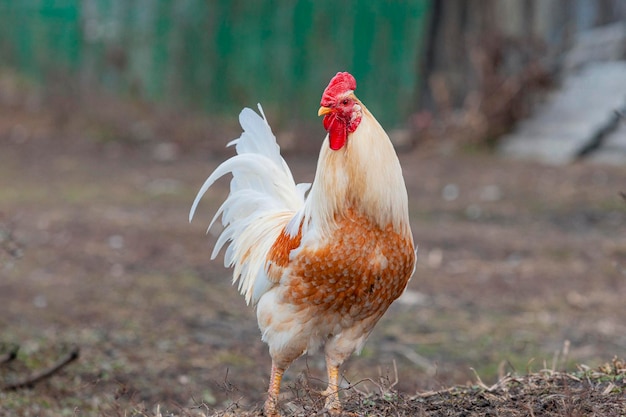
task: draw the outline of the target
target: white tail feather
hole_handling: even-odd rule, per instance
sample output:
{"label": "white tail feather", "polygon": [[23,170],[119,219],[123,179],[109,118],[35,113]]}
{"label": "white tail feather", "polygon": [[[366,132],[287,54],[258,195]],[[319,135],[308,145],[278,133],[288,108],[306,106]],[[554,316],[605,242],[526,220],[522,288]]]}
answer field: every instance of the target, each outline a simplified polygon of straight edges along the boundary
{"label": "white tail feather", "polygon": [[206,180],[199,191],[190,210],[189,219],[191,221],[201,198],[216,180],[228,173],[232,173],[233,177],[230,184],[230,193],[215,215],[209,227],[221,216],[224,228],[215,245],[211,258],[215,258],[224,245],[230,242],[225,253],[225,267],[234,266],[233,275],[233,283],[238,282],[239,291],[246,297],[246,303],[257,302],[260,297],[271,285],[265,273],[265,266],[267,254],[283,229],[302,207],[309,184],[295,184],[293,177],[285,161],[280,155],[280,149],[262,110],[259,104],[260,115],[248,108],[243,109],[239,117],[243,132],[239,138],[230,142],[228,146],[235,145],[236,155],[222,163]]}

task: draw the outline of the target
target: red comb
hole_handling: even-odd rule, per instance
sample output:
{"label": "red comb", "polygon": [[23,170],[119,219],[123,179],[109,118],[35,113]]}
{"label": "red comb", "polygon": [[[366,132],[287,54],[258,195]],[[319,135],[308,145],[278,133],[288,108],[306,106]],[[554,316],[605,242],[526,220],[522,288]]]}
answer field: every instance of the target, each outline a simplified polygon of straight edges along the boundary
{"label": "red comb", "polygon": [[336,100],[338,96],[348,91],[354,91],[356,88],[356,80],[349,72],[338,72],[332,79],[324,91],[321,101],[321,105],[327,107],[331,106]]}

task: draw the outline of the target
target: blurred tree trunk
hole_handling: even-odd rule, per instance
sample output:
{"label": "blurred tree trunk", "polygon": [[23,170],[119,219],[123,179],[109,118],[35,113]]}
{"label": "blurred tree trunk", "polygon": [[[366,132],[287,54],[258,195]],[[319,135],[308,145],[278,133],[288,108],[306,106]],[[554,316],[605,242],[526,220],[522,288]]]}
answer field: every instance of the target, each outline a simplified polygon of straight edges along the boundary
{"label": "blurred tree trunk", "polygon": [[560,56],[570,45],[575,33],[626,18],[626,1],[619,0],[433,0],[428,39],[425,49],[425,59],[422,65],[422,84],[420,90],[418,108],[461,107],[470,92],[480,89],[484,80],[477,65],[475,56],[478,50],[490,55],[490,59],[498,61],[498,72],[503,76],[513,75],[521,70],[535,55],[541,57],[542,65],[552,72],[558,69]]}
{"label": "blurred tree trunk", "polygon": [[415,106],[418,110],[412,119],[412,126],[427,137],[457,139],[468,142],[493,144],[499,136],[509,131],[516,122],[527,115],[544,92],[558,77],[560,70],[567,67],[564,57],[579,33],[598,26],[626,19],[626,0],[433,0],[432,5],[424,60],[421,64],[421,83]]}

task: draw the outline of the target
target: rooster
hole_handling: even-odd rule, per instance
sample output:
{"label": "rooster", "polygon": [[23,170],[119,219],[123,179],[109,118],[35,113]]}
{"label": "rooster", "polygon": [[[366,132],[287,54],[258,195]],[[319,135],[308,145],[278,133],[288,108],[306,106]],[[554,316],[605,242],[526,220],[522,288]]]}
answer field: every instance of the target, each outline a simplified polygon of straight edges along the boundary
{"label": "rooster", "polygon": [[360,350],[375,325],[393,301],[402,294],[414,270],[417,255],[409,223],[407,192],[399,161],[389,138],[375,118],[355,95],[356,81],[350,73],[340,72],[333,77],[323,93],[318,113],[328,134],[323,143],[313,184],[296,184],[259,104],[260,115],[247,107],[239,114],[243,134],[228,145],[235,145],[237,154],[224,162],[209,176],[195,198],[189,216],[190,222],[200,200],[214,181],[231,172],[230,194],[218,210],[209,228],[220,215],[224,227],[212,253],[213,260],[226,243],[225,266],[234,267],[233,279],[248,304],[255,304],[258,323],[264,342],[268,344],[272,362],[268,394],[263,408],[266,415],[278,415],[278,398],[283,374],[293,361],[305,353],[324,347],[329,385],[324,392],[326,409],[334,413],[342,411],[338,394],[340,365],[354,352]]}

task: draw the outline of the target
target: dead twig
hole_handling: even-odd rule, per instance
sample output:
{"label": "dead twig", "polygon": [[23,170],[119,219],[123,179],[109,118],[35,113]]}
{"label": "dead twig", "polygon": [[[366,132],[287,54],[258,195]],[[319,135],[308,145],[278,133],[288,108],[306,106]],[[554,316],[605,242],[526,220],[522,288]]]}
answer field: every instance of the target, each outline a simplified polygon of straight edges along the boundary
{"label": "dead twig", "polygon": [[31,387],[45,379],[48,378],[79,357],[79,347],[73,347],[69,352],[48,368],[38,372],[33,373],[33,374],[21,381],[4,386],[1,390],[4,391],[14,391],[25,388]]}
{"label": "dead twig", "polygon": [[454,386],[452,387],[451,387],[439,390],[433,390],[416,394],[417,395],[413,398],[429,398],[434,396],[438,396],[444,394],[449,394],[453,393],[459,389],[459,387]]}

